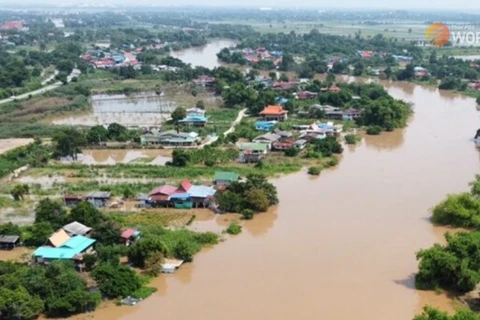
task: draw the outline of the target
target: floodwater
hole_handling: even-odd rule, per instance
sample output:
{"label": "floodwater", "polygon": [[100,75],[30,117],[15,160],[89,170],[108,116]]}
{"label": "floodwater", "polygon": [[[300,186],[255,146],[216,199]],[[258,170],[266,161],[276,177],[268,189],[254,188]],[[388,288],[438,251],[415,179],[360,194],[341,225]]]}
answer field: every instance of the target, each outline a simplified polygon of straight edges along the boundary
{"label": "floodwater", "polygon": [[92,96],[91,101],[93,111],[83,115],[78,115],[54,120],[53,124],[83,125],[87,126],[100,125],[104,125],[116,122],[126,126],[158,126],[170,117],[171,112],[177,107],[177,104],[161,94],[157,95],[153,92],[143,92],[127,96],[123,94],[100,94]]}
{"label": "floodwater", "polygon": [[[103,308],[87,317],[98,319],[157,319],[159,314],[178,319],[303,319],[327,319],[410,320],[426,303],[448,311],[453,311],[452,301],[445,295],[414,290],[414,273],[418,270],[414,252],[443,240],[443,233],[448,229],[433,226],[429,220],[431,208],[448,194],[468,190],[468,183],[480,169],[480,155],[471,138],[478,127],[479,117],[473,99],[408,83],[383,83],[394,97],[414,102],[414,113],[407,128],[373,137],[365,137],[359,145],[346,147],[343,158],[338,167],[323,172],[319,178],[311,178],[304,172],[286,176],[274,181],[278,189],[280,203],[277,208],[244,223],[244,232],[198,255],[193,263],[184,265],[174,275],[162,275],[153,281],[159,292],[134,307],[115,307]],[[203,222],[206,226],[201,228],[202,221],[196,221],[194,226],[208,231],[208,224],[227,226],[228,217],[220,217]]]}
{"label": "floodwater", "polygon": [[202,47],[194,47],[179,51],[172,52],[171,55],[176,58],[180,59],[186,63],[190,63],[192,67],[201,66],[209,68],[213,68],[221,66],[221,62],[217,58],[216,54],[226,47],[232,47],[237,45],[237,42],[232,40],[215,40]]}
{"label": "floodwater", "polygon": [[461,59],[467,61],[471,61],[480,60],[480,55],[461,55],[457,56],[452,56],[457,59]]}
{"label": "floodwater", "polygon": [[83,154],[79,158],[78,162],[89,165],[109,165],[135,163],[140,161],[145,164],[158,165],[165,165],[167,161],[171,161],[171,150],[153,149],[136,150],[118,149],[119,150],[111,149],[107,150],[83,150]]}

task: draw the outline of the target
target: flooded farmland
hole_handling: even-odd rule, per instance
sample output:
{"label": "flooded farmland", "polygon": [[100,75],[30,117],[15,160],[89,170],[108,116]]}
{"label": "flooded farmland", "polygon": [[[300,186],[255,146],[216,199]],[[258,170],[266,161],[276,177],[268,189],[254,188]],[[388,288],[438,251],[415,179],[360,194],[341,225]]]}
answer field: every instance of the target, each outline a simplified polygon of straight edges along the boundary
{"label": "flooded farmland", "polygon": [[226,47],[232,47],[238,44],[236,41],[226,39],[210,41],[207,45],[200,47],[189,48],[189,49],[172,52],[172,56],[192,65],[192,67],[201,66],[209,68],[213,68],[221,66],[221,62],[217,58],[216,54]]}
{"label": "flooded farmland", "polygon": [[78,116],[79,115],[58,119],[53,121],[54,124],[62,125],[61,124],[90,126],[97,125],[104,125],[116,122],[126,126],[160,126],[165,120],[169,118],[171,113],[177,106],[176,102],[166,98],[162,95],[157,95],[153,92],[144,92],[136,94],[132,94],[128,96],[124,94],[116,94],[112,95],[100,94],[92,96],[91,100],[92,108],[92,112]]}

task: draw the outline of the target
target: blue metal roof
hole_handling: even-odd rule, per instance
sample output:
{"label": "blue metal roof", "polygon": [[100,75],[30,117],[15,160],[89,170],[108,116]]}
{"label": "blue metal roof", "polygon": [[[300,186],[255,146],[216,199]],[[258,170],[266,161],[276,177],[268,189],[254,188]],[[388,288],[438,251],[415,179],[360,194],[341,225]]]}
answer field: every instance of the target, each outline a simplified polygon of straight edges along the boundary
{"label": "blue metal roof", "polygon": [[78,254],[82,252],[95,243],[96,239],[92,239],[82,236],[78,235],[71,238],[64,243],[58,248],[50,247],[40,247],[35,250],[34,256],[39,257],[46,259],[72,259]]}
{"label": "blue metal roof", "polygon": [[198,185],[193,185],[188,191],[188,192],[191,196],[192,197],[201,198],[205,198],[214,195],[216,191],[213,187]]}

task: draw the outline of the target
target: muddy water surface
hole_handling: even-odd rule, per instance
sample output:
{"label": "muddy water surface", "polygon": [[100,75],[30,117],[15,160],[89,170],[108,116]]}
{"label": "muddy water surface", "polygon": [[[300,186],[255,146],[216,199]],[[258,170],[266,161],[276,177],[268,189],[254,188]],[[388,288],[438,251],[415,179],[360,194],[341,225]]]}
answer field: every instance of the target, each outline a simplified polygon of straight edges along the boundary
{"label": "muddy water surface", "polygon": [[92,165],[106,165],[125,164],[137,162],[141,162],[145,164],[160,165],[164,165],[171,160],[171,150],[153,149],[137,150],[117,149],[119,150],[111,149],[106,150],[83,150],[83,154],[80,156],[78,161],[83,164]]}
{"label": "muddy water surface", "polygon": [[[158,277],[153,284],[160,289],[157,293],[136,307],[120,307],[104,308],[89,316],[98,319],[157,319],[159,313],[178,319],[345,319],[409,320],[427,303],[450,311],[454,308],[447,296],[414,290],[414,273],[417,269],[415,252],[442,240],[442,236],[446,229],[435,227],[429,222],[429,209],[449,193],[468,190],[467,184],[480,169],[479,154],[471,139],[480,121],[472,99],[404,83],[386,84],[392,95],[415,103],[415,111],[408,128],[376,137],[366,137],[360,145],[346,149],[343,159],[338,167],[324,172],[318,179],[310,179],[304,172],[284,177],[275,181],[281,202],[277,209],[259,216],[245,224],[243,233],[197,256],[194,263],[181,268],[176,274]],[[225,224],[221,217],[204,223]]]}
{"label": "muddy water surface", "polygon": [[235,46],[238,42],[231,40],[217,40],[208,43],[207,45],[200,47],[196,47],[174,52],[170,54],[176,58],[180,59],[186,63],[190,63],[193,67],[200,66],[211,68],[217,67],[221,65],[221,62],[217,58],[216,54],[226,47],[230,47]]}

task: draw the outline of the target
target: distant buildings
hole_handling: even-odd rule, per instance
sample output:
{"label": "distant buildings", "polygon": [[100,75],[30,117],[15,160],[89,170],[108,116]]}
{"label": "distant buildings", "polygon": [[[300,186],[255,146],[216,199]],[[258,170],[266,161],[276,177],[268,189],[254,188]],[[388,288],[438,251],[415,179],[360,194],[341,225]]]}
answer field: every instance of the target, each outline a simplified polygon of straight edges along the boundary
{"label": "distant buildings", "polygon": [[21,21],[6,21],[5,24],[0,27],[0,30],[21,30],[25,28],[24,23]]}

